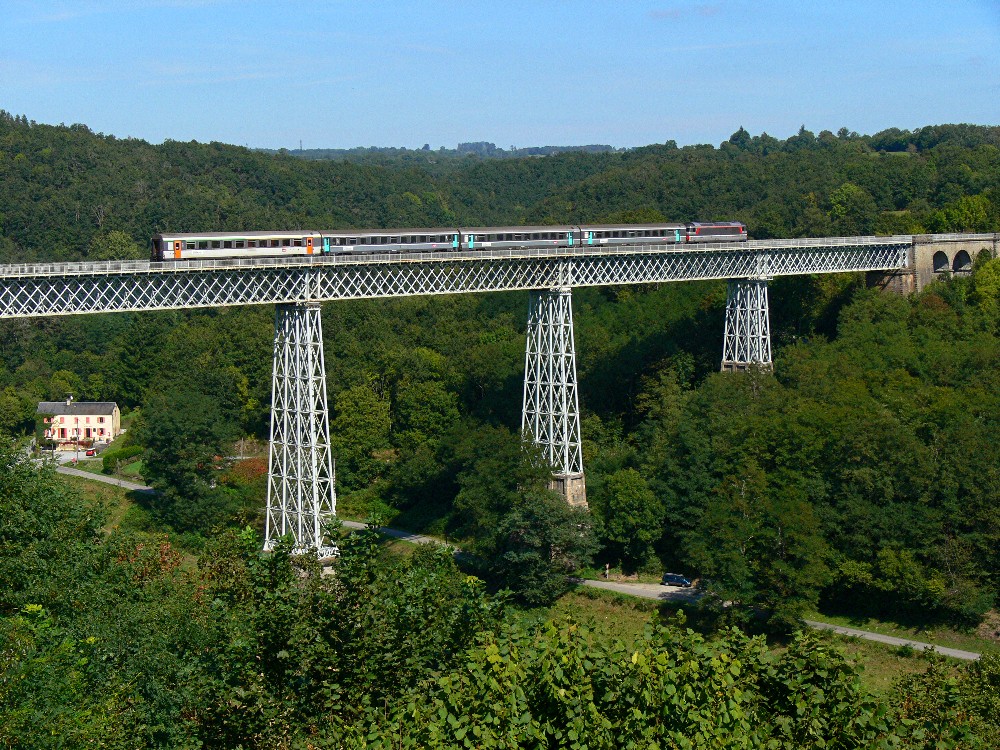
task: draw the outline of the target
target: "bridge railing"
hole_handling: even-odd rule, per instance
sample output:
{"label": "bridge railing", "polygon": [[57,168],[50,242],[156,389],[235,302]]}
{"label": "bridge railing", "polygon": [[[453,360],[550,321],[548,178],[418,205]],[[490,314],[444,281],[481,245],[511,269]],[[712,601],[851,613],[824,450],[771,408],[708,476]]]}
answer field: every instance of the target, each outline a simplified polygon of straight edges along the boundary
{"label": "bridge railing", "polygon": [[960,241],[987,241],[992,242],[1000,239],[1000,234],[994,233],[943,233],[941,234],[934,234],[914,235],[914,241],[921,242]]}

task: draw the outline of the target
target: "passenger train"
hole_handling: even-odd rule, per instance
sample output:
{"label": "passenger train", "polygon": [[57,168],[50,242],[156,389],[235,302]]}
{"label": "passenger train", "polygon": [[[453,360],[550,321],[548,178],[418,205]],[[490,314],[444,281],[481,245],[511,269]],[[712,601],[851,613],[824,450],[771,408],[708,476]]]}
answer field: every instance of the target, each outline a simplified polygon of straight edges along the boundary
{"label": "passenger train", "polygon": [[583,248],[599,246],[650,244],[681,244],[747,240],[746,226],[740,222],[681,223],[551,226],[381,229],[314,231],[193,233],[165,233],[156,235],[152,241],[152,260],[161,261],[294,256],[299,255],[322,256],[347,254],[424,252],[514,248]]}

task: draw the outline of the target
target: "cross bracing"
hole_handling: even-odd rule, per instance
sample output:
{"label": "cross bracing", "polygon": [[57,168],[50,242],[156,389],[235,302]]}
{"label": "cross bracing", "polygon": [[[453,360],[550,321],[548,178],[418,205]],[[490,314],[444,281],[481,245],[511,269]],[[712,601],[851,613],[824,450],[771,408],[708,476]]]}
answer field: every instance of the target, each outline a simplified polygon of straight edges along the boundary
{"label": "cross bracing", "polygon": [[481,251],[405,254],[150,263],[137,261],[0,266],[0,318],[276,303],[317,302],[331,300],[699,280],[771,277],[802,274],[899,269],[905,267],[913,243],[910,236],[758,241],[701,245],[696,249],[677,245],[582,249]]}
{"label": "cross bracing", "polygon": [[771,364],[771,357],[767,283],[767,279],[736,279],[728,282],[723,351],[721,370],[726,371],[741,371],[753,366],[769,368]]}

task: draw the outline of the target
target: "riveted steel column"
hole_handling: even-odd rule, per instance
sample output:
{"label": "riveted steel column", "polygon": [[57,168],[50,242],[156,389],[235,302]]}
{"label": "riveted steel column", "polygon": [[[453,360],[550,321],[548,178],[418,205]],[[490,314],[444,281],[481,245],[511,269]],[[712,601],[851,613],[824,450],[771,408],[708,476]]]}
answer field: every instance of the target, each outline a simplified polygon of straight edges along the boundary
{"label": "riveted steel column", "polygon": [[753,366],[768,369],[772,367],[766,278],[734,279],[728,282],[723,355],[720,369],[725,372],[742,372]]}
{"label": "riveted steel column", "polygon": [[280,538],[291,534],[296,554],[316,549],[322,558],[337,551],[324,541],[322,525],[336,514],[335,480],[330,442],[320,308],[318,303],[279,304],[276,309],[273,360],[272,399],[265,540],[264,550],[272,550]]}
{"label": "riveted steel column", "polygon": [[583,469],[574,340],[572,321],[571,289],[566,286],[551,290],[531,293],[528,319],[522,423],[522,430],[530,433],[535,443],[541,446],[553,469],[553,480],[549,487],[561,493],[570,505],[587,506],[586,489]]}

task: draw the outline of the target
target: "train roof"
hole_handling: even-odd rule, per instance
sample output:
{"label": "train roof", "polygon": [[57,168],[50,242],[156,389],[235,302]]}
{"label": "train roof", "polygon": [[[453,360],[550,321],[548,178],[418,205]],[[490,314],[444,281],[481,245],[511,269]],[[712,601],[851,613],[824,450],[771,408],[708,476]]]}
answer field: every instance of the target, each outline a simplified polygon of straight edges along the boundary
{"label": "train roof", "polygon": [[682,229],[686,227],[687,223],[665,222],[649,222],[638,224],[580,224],[579,229],[584,230],[615,231],[620,230],[626,231],[631,230],[658,229],[662,228],[677,229]]}
{"label": "train roof", "polygon": [[262,231],[240,232],[191,232],[187,233],[175,232],[166,232],[154,235],[154,239],[169,240],[179,240],[203,238],[210,239],[239,239],[265,237],[297,238],[314,234],[313,230],[289,230],[285,231]]}
{"label": "train roof", "polygon": [[405,228],[387,228],[383,229],[375,228],[322,230],[318,233],[327,236],[354,236],[375,235],[379,236],[388,235],[420,235],[453,234],[459,231],[456,227],[445,227],[417,228],[407,227]]}
{"label": "train roof", "polygon": [[563,232],[576,231],[578,227],[575,225],[537,225],[535,226],[492,226],[470,227],[461,227],[462,233],[505,233],[546,232]]}

